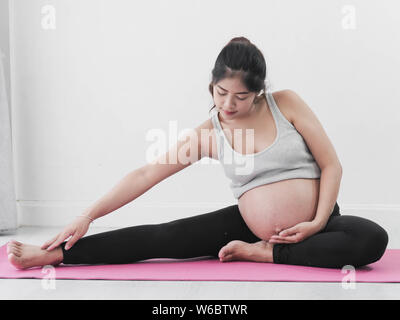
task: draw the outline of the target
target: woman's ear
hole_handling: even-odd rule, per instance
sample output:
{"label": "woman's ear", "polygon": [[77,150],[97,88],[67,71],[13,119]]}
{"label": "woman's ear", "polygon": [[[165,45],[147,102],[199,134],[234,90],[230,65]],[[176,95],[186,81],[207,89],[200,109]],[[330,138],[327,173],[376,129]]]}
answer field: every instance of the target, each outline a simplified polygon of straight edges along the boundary
{"label": "woman's ear", "polygon": [[263,89],[255,96],[254,101],[254,103],[258,103],[262,98],[264,96],[265,96],[264,90]]}
{"label": "woman's ear", "polygon": [[213,89],[214,87],[212,83],[210,83],[209,86],[209,91],[213,97]]}

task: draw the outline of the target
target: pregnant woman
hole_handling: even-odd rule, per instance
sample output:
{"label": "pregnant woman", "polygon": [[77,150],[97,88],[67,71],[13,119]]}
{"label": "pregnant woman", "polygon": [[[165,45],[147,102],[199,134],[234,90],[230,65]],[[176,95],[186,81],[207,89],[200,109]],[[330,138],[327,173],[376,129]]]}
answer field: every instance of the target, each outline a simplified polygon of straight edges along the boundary
{"label": "pregnant woman", "polygon": [[[8,245],[8,259],[16,268],[21,269],[52,264],[120,264],[155,258],[173,258],[180,259],[204,256],[216,256],[223,262],[238,260],[334,268],[341,268],[346,265],[357,267],[375,262],[382,257],[388,242],[388,236],[385,230],[374,222],[361,217],[340,214],[337,198],[342,174],[342,168],[333,146],[313,112],[296,93],[290,90],[271,92],[265,87],[266,63],[260,50],[246,38],[240,37],[231,40],[223,49],[216,60],[209,89],[215,103],[212,115],[160,158],[127,174],[111,191],[87,209],[54,238],[39,246],[31,245],[12,240]],[[207,157],[219,160],[230,183],[233,194],[239,203],[218,210],[164,223],[133,226],[83,237],[92,221],[119,208],[135,199],[158,183],[202,158]],[[181,154],[187,155],[189,162],[179,161]]]}

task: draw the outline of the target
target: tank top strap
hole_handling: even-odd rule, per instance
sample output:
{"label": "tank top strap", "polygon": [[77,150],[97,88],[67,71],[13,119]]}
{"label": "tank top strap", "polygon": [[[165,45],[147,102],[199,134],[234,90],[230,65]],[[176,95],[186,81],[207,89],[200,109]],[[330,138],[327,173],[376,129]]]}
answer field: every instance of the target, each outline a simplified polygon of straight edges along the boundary
{"label": "tank top strap", "polygon": [[211,120],[213,124],[215,130],[214,130],[216,138],[216,142],[218,155],[219,160],[221,161],[224,155],[224,151],[223,153],[224,147],[224,138],[222,128],[219,122],[218,115],[218,111],[214,111],[211,117]]}
{"label": "tank top strap", "polygon": [[274,118],[276,123],[279,127],[279,130],[284,131],[288,130],[289,128],[289,131],[294,128],[293,126],[286,118],[281,112],[279,108],[276,103],[271,91],[267,91],[266,94],[267,101]]}

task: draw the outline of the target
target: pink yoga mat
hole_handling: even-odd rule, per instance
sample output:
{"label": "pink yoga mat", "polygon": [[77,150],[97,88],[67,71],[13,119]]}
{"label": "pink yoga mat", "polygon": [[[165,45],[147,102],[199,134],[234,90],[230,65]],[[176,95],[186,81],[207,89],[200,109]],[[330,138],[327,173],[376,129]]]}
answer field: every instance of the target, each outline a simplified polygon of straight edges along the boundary
{"label": "pink yoga mat", "polygon": [[7,258],[6,244],[0,247],[0,278],[47,278],[51,276],[56,279],[74,279],[91,280],[95,279],[110,280],[137,280],[204,281],[278,281],[301,282],[352,282],[400,282],[400,249],[388,249],[380,260],[367,266],[355,269],[356,271],[336,269],[309,267],[267,263],[248,262],[244,261],[221,262],[217,259],[211,259],[207,257],[183,260],[171,259],[152,259],[129,264],[109,265],[60,265],[54,268],[50,274],[45,268],[39,267],[20,271],[10,264]]}

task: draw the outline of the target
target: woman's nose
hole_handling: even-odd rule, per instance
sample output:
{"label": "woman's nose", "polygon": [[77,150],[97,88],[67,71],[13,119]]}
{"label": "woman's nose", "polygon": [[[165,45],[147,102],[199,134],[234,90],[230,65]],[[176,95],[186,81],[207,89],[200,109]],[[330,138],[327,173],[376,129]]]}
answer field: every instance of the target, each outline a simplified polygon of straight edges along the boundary
{"label": "woman's nose", "polygon": [[233,106],[234,106],[234,101],[233,97],[231,97],[227,96],[225,99],[224,103],[224,107],[229,108]]}

